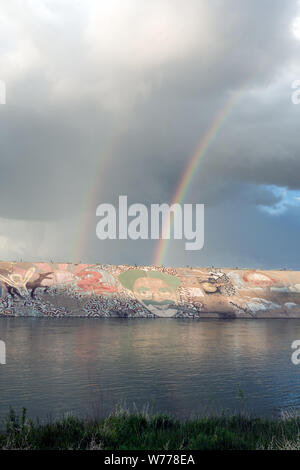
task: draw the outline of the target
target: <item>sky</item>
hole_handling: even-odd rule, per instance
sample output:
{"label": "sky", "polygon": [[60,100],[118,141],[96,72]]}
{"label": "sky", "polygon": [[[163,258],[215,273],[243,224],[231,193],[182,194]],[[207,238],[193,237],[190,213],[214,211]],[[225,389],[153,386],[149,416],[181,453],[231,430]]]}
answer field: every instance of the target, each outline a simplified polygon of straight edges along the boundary
{"label": "sky", "polygon": [[0,0],[0,83],[5,83],[6,95],[5,104],[0,104],[0,260],[42,261],[148,265],[154,263],[158,240],[99,240],[96,235],[96,207],[103,202],[118,205],[119,195],[127,195],[129,204],[171,203],[189,163],[221,111],[230,103],[229,112],[199,162],[182,203],[205,204],[205,246],[199,251],[185,251],[185,240],[170,240],[161,263],[168,266],[203,266],[300,269],[300,251],[298,247],[300,235],[300,106],[292,102],[293,82],[300,79],[300,3],[294,0],[132,0]]}

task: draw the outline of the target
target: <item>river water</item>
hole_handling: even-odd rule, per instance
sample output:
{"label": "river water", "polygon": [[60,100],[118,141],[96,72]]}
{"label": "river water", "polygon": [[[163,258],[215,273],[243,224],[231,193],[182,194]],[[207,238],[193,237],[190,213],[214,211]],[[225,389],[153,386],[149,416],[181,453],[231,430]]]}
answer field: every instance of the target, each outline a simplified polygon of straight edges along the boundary
{"label": "river water", "polygon": [[53,418],[68,413],[86,416],[100,417],[111,411],[116,404],[141,410],[146,405],[151,412],[159,411],[169,412],[183,418],[205,413],[244,411],[254,415],[277,416],[281,411],[300,407],[300,366],[293,365],[291,343],[300,338],[300,320],[229,320],[125,319],[82,319],[0,318],[0,339],[6,343],[6,365],[0,365],[0,419],[6,415],[10,405],[18,412],[25,406],[30,417]]}

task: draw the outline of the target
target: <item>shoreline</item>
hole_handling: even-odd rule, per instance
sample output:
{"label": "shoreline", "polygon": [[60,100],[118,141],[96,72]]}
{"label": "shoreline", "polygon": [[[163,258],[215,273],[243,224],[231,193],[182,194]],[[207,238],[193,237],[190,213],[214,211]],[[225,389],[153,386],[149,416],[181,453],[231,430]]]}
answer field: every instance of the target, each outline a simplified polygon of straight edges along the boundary
{"label": "shoreline", "polygon": [[236,414],[228,415],[224,414],[203,416],[182,420],[176,418],[168,414],[158,413],[152,415],[145,411],[132,413],[118,406],[115,411],[102,418],[80,418],[71,415],[42,423],[26,417],[26,408],[19,417],[11,408],[5,422],[5,426],[0,432],[0,449],[7,450],[130,450],[232,450],[300,450],[300,438],[299,434],[300,418],[296,413],[288,413],[279,418],[264,418],[252,417],[242,414]]}
{"label": "shoreline", "polygon": [[[140,317],[120,316],[98,316],[76,315],[53,316],[47,315],[39,316],[27,314],[28,315],[8,314],[4,314],[0,313],[0,318],[6,319],[10,318],[35,319],[49,319],[53,320],[70,319],[101,320],[148,320],[165,320],[165,318],[159,317],[146,317],[138,316]],[[265,320],[269,319],[276,320],[293,320],[300,319],[300,312],[298,315],[290,316],[281,315],[273,316],[272,314],[268,315],[252,316],[239,316],[233,317],[223,316],[216,313],[207,314],[196,317],[187,316],[177,317],[171,317],[167,320],[185,320],[190,321],[213,320],[225,321],[248,320]]]}

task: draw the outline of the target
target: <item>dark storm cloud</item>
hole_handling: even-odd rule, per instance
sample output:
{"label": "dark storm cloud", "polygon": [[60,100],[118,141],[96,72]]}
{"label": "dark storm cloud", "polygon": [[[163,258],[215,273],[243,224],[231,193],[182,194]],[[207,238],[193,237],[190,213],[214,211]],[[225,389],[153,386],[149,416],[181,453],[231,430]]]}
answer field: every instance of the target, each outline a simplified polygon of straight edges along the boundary
{"label": "dark storm cloud", "polygon": [[[7,105],[0,107],[0,216],[2,220],[1,257],[17,256],[46,258],[82,256],[84,261],[122,262],[147,264],[153,260],[155,242],[99,242],[95,236],[95,209],[99,202],[117,202],[119,194],[127,194],[130,203],[170,202],[191,157],[219,111],[234,94],[243,87],[243,93],[203,158],[186,196],[186,201],[206,204],[206,242],[204,250],[196,254],[185,253],[180,244],[170,245],[169,264],[230,264],[230,259],[249,263],[279,264],[291,259],[299,229],[297,208],[288,208],[284,214],[273,217],[262,212],[259,206],[274,206],[281,199],[265,186],[276,185],[294,190],[299,189],[300,147],[298,140],[300,107],[291,103],[291,81],[300,78],[298,63],[300,44],[290,32],[293,17],[300,15],[296,1],[262,0],[191,2],[156,0],[150,3],[136,0],[103,2],[60,1],[28,2],[25,10],[17,0],[0,5],[0,78],[7,82]],[[248,223],[260,227],[267,241],[254,251],[255,237],[252,231],[242,231],[242,238],[235,226]],[[84,248],[77,249],[81,230],[87,234]],[[278,251],[274,230],[279,233],[285,248]],[[84,220],[89,225],[79,229]]]}

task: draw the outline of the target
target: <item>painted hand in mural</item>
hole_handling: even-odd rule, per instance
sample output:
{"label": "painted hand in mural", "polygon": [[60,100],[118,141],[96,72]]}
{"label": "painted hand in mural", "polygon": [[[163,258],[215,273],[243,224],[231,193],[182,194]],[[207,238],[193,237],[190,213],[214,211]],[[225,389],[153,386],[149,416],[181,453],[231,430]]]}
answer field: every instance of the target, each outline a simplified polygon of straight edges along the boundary
{"label": "painted hand in mural", "polygon": [[101,295],[101,294],[110,293],[116,292],[118,290],[113,286],[105,285],[101,282],[102,276],[99,272],[93,271],[84,271],[76,275],[81,278],[77,283],[77,285],[80,289]]}
{"label": "painted hand in mural", "polygon": [[2,280],[6,285],[15,289],[16,289],[20,296],[26,296],[29,294],[26,286],[29,280],[31,279],[35,272],[35,267],[31,267],[24,275],[17,273],[11,273],[6,275],[0,274],[0,280]]}
{"label": "painted hand in mural", "polygon": [[43,289],[45,293],[48,289],[48,286],[43,285],[43,282],[46,280],[51,279],[51,277],[53,273],[51,272],[46,272],[48,273],[43,273],[38,275],[38,278],[35,279],[31,281],[26,284],[27,290],[31,290],[31,297],[34,298],[34,295],[37,288],[43,288]]}

